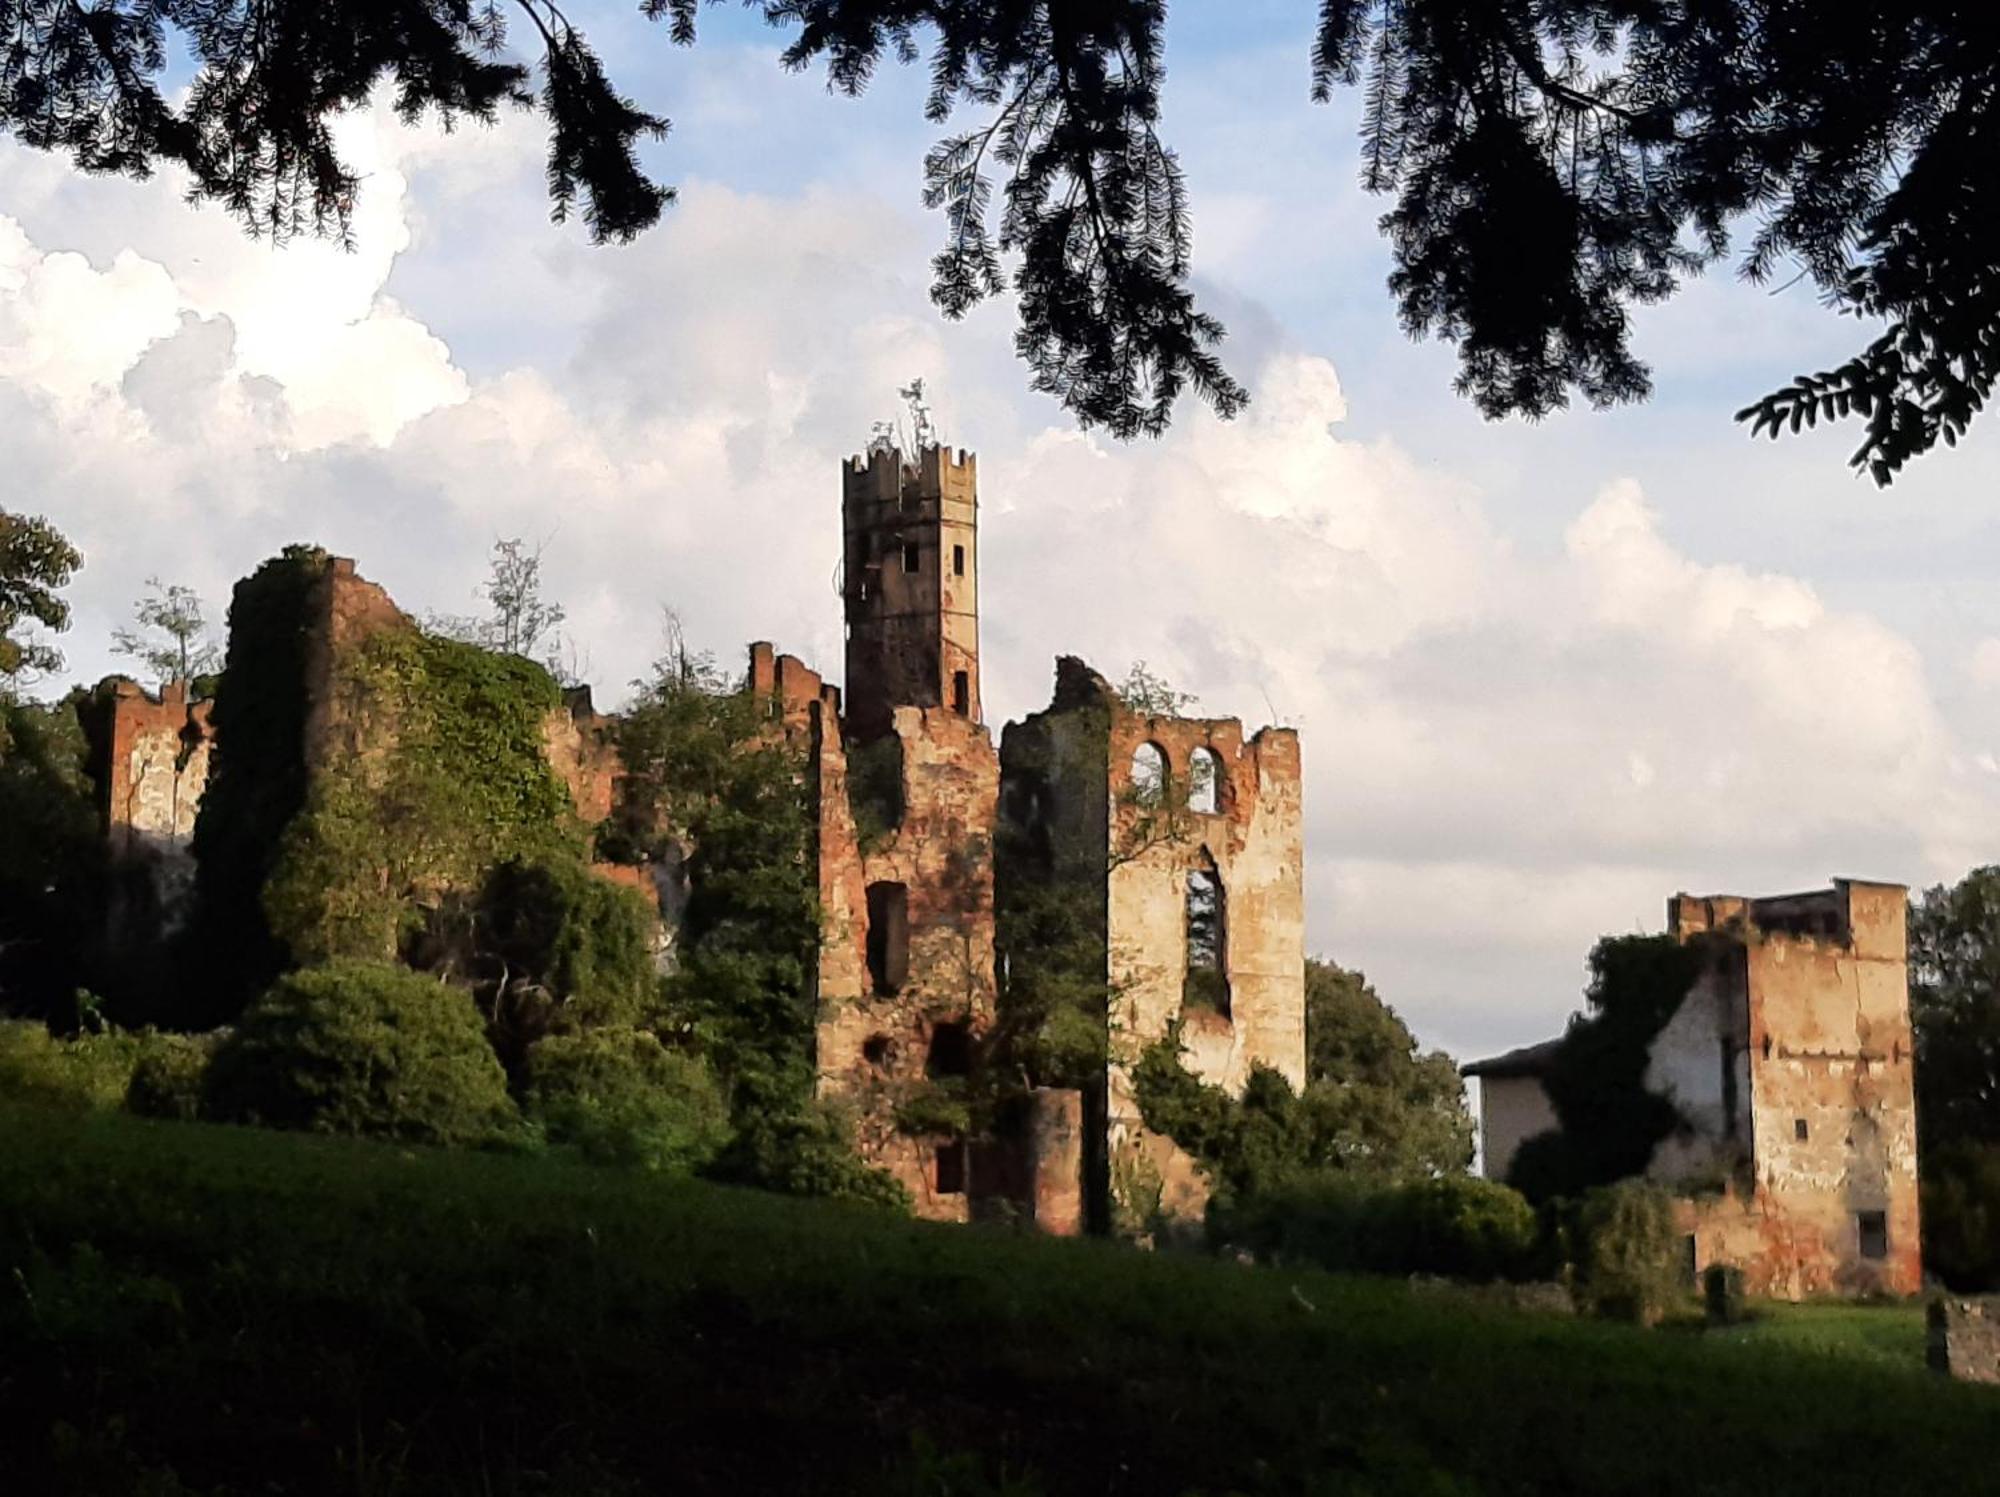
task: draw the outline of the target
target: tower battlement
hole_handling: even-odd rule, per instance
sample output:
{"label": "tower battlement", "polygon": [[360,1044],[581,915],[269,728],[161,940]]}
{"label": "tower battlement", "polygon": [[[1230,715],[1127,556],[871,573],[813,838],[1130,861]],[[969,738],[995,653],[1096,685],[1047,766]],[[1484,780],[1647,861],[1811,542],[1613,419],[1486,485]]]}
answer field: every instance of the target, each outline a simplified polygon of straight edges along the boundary
{"label": "tower battlement", "polygon": [[846,627],[846,702],[850,731],[861,740],[886,734],[896,707],[944,708],[977,723],[981,720],[977,596],[977,458],[967,450],[928,445],[910,459],[894,447],[879,447],[843,461],[843,604]]}

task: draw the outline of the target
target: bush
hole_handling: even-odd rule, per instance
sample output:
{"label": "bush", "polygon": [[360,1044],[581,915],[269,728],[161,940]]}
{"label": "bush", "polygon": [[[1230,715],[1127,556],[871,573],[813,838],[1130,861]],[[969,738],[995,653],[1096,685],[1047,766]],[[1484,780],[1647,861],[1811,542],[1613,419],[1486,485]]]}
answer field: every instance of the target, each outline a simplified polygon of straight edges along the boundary
{"label": "bush", "polygon": [[59,1039],[37,1020],[0,1021],[0,1095],[71,1108],[115,1108],[122,1104],[137,1056],[134,1037],[118,1031]]}
{"label": "bush", "polygon": [[1675,1227],[1671,1198],[1657,1186],[1636,1179],[1592,1190],[1578,1203],[1573,1230],[1575,1288],[1580,1305],[1601,1316],[1653,1325],[1674,1301],[1686,1295],[1682,1261],[1682,1237]]}
{"label": "bush", "polygon": [[1210,1203],[1209,1224],[1212,1239],[1273,1261],[1308,1262],[1331,1270],[1399,1274],[1434,1274],[1477,1281],[1528,1276],[1534,1265],[1538,1231],[1535,1213],[1522,1196],[1505,1186],[1469,1177],[1449,1176],[1394,1186],[1334,1173],[1298,1174],[1234,1199],[1222,1193]]}
{"label": "bush", "polygon": [[123,1100],[127,1110],[141,1116],[192,1121],[200,1115],[208,1068],[222,1035],[145,1034]]}
{"label": "bush", "polygon": [[737,1135],[708,1173],[715,1178],[794,1195],[841,1199],[907,1212],[912,1204],[907,1190],[887,1172],[864,1163],[855,1152],[850,1126],[841,1115],[817,1103],[797,1109],[744,1114]]}
{"label": "bush", "polygon": [[326,1132],[381,1135],[414,1141],[454,1144],[494,1141],[518,1121],[504,1078],[470,999],[462,991],[405,969],[360,961],[340,961],[283,976],[247,1009],[237,1030],[219,1047],[210,1069],[204,1109],[217,1118]]}
{"label": "bush", "polygon": [[543,1125],[551,1143],[574,1146],[588,1158],[666,1173],[687,1173],[709,1162],[728,1140],[728,1102],[706,1065],[699,1060],[667,1051],[651,1033],[627,1028],[608,1028],[580,1034],[552,1036],[538,1042],[528,1051],[525,1107],[530,1119]]}

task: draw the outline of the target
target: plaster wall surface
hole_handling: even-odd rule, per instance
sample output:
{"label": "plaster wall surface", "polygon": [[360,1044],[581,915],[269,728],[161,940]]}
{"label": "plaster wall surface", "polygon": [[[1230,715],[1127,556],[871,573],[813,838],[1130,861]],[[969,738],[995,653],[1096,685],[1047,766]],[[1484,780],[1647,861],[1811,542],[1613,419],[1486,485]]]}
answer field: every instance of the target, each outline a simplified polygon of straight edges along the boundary
{"label": "plaster wall surface", "polygon": [[[1721,932],[1742,943],[1749,1102],[1748,1185],[1701,1207],[1696,1259],[1737,1263],[1752,1292],[1796,1298],[1818,1294],[1915,1293],[1922,1286],[1912,1043],[1907,993],[1906,892],[1902,886],[1841,881],[1823,894],[1735,902],[1719,914]],[[1699,914],[1676,908],[1669,925],[1687,936],[1708,924]]]}
{"label": "plaster wall surface", "polygon": [[1559,1121],[1540,1079],[1533,1076],[1480,1076],[1479,1081],[1482,1173],[1486,1179],[1505,1181],[1519,1147],[1529,1138],[1559,1128]]}

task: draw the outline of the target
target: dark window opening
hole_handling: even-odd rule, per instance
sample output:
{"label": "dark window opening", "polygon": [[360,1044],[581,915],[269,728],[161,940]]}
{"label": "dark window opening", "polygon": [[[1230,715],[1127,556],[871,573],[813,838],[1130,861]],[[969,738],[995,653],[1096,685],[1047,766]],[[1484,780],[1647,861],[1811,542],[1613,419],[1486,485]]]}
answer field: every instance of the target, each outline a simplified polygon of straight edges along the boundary
{"label": "dark window opening", "polygon": [[971,1033],[968,1024],[952,1021],[935,1024],[932,1033],[926,1063],[926,1075],[932,1079],[968,1076],[972,1070],[973,1050]]}
{"label": "dark window opening", "polygon": [[1186,969],[1182,1007],[1208,1010],[1227,1017],[1230,1011],[1230,996],[1225,967],[1225,917],[1223,891],[1217,873],[1208,869],[1191,870],[1186,876]]}
{"label": "dark window opening", "polygon": [[1738,1134],[1738,1093],[1737,1076],[1734,1060],[1735,1047],[1727,1036],[1720,1040],[1721,1086],[1725,1138],[1734,1139]]}
{"label": "dark window opening", "polygon": [[952,691],[953,710],[961,715],[969,715],[969,673],[965,671],[958,671],[953,674]]}
{"label": "dark window opening", "polygon": [[954,575],[961,576],[965,575],[965,549],[963,545],[953,545],[953,567]]}
{"label": "dark window opening", "polygon": [[1695,1234],[1687,1234],[1684,1239],[1685,1271],[1690,1282],[1699,1282],[1699,1263],[1698,1242]]}
{"label": "dark window opening", "polygon": [[908,892],[904,883],[880,882],[868,886],[866,893],[868,922],[866,937],[866,957],[874,993],[878,996],[891,996],[899,992],[908,975]]}
{"label": "dark window opening", "polygon": [[1800,1141],[1806,1141],[1809,1136],[1809,1129],[1807,1120],[1800,1118],[1795,1120],[1795,1140]]}
{"label": "dark window opening", "polygon": [[963,1140],[955,1140],[938,1145],[935,1157],[935,1190],[938,1195],[963,1195],[966,1190],[966,1146]]}
{"label": "dark window opening", "polygon": [[895,1057],[895,1045],[887,1035],[875,1034],[865,1041],[863,1047],[863,1057],[870,1065],[879,1068],[886,1068]]}
{"label": "dark window opening", "polygon": [[919,569],[919,546],[915,543],[905,543],[902,549],[902,568],[905,573],[916,573]]}
{"label": "dark window opening", "polygon": [[859,558],[864,565],[874,558],[875,537],[868,533],[862,533],[859,537],[858,548]]}
{"label": "dark window opening", "polygon": [[1860,1256],[1865,1259],[1880,1260],[1887,1257],[1888,1244],[1886,1214],[1881,1211],[1864,1211],[1857,1213],[1857,1224]]}

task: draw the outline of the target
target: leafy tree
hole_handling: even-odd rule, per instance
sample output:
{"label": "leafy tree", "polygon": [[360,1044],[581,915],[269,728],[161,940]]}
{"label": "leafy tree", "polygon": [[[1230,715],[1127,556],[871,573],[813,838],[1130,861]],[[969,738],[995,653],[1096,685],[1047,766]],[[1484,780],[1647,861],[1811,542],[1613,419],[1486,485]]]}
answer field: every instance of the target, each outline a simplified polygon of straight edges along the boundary
{"label": "leafy tree", "polygon": [[222,650],[211,637],[199,594],[183,585],[163,585],[157,577],[147,579],[147,595],[135,602],[136,629],[123,627],[113,631],[114,652],[136,658],[160,681],[194,681],[213,677],[222,665]]}
{"label": "leafy tree", "polygon": [[[1381,224],[1395,255],[1390,285],[1407,330],[1459,346],[1458,388],[1490,415],[1544,415],[1578,395],[1600,407],[1645,397],[1651,377],[1630,347],[1629,314],[1727,255],[1739,226],[1754,223],[1740,271],[1753,281],[1808,277],[1832,309],[1882,327],[1861,352],[1831,371],[1802,376],[1739,414],[1765,432],[1857,416],[1867,431],[1853,461],[1885,484],[1908,459],[1963,434],[2000,371],[2000,213],[1992,188],[2000,72],[1979,5],[1873,0],[1832,17],[1808,0],[1321,0],[1309,75],[1314,98],[1363,87],[1362,183],[1395,199]],[[1165,50],[1166,0],[969,5],[949,0],[752,0],[768,22],[791,33],[780,60],[794,71],[824,62],[831,87],[859,95],[883,61],[929,62],[928,118],[945,132],[924,160],[925,202],[944,217],[931,294],[952,318],[1012,286],[1034,386],[1120,436],[1163,431],[1177,396],[1190,388],[1227,415],[1247,398],[1214,352],[1223,330],[1189,290],[1190,207],[1177,159],[1158,131]],[[502,105],[538,108],[549,120],[548,184],[559,220],[580,205],[594,239],[625,240],[653,223],[674,195],[639,170],[634,146],[668,124],[620,96],[580,34],[552,0],[516,0],[517,10],[453,0],[388,7],[369,0],[106,0],[89,8],[0,0],[10,50],[0,57],[0,125],[91,170],[142,175],[168,161],[257,232],[345,231],[358,181],[335,154],[327,117],[391,81],[402,114],[492,120]],[[699,0],[638,0],[679,45],[694,42]],[[524,65],[500,55],[520,14],[542,52],[538,91]],[[177,47],[194,61],[192,87],[170,102],[160,84]]]}
{"label": "leafy tree", "polygon": [[1124,681],[1115,689],[1121,704],[1130,711],[1147,716],[1176,717],[1198,701],[1196,695],[1180,691],[1163,677],[1150,669],[1143,660],[1136,660],[1132,665]]}
{"label": "leafy tree", "polygon": [[36,624],[55,633],[68,627],[70,609],[57,593],[82,565],[82,556],[46,519],[0,511],[0,693],[11,694],[27,677],[61,668],[62,655],[46,643],[23,637],[22,631]]}
{"label": "leafy tree", "polygon": [[1323,959],[1309,957],[1306,964],[1307,1104],[1322,1111],[1325,1135],[1339,1141],[1344,1160],[1399,1174],[1451,1173],[1468,1169],[1473,1158],[1473,1127],[1455,1061],[1443,1051],[1421,1052],[1411,1030],[1360,974]]}
{"label": "leafy tree", "polygon": [[544,550],[539,544],[531,550],[520,538],[497,539],[492,548],[488,578],[477,591],[490,610],[482,617],[435,615],[426,621],[429,628],[450,638],[498,652],[537,660],[562,682],[573,682],[578,674],[564,660],[564,641],[559,631],[567,615],[562,605],[542,597],[540,571]]}
{"label": "leafy tree", "polygon": [[103,934],[101,922],[105,852],[94,783],[88,771],[89,751],[73,701],[47,705],[19,701],[0,691],[0,1008],[45,1017],[65,1026],[76,1023],[75,994],[93,979]]}

